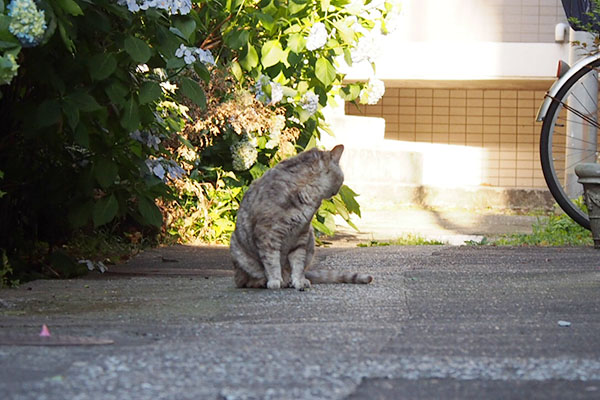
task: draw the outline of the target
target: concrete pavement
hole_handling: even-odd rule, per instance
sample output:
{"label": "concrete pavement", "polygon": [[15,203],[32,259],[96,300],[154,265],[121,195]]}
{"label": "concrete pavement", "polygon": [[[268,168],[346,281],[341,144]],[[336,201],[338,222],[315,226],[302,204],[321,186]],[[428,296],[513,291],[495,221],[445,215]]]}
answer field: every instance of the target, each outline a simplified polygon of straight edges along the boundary
{"label": "concrete pavement", "polygon": [[[566,399],[595,399],[600,397],[600,253],[592,248],[519,248],[434,246],[318,249],[316,267],[369,272],[376,276],[372,285],[318,285],[304,292],[291,291],[243,290],[233,288],[227,248],[178,246],[147,251],[124,265],[111,267],[110,274],[95,274],[77,280],[28,282],[17,289],[0,290],[0,399],[373,399]],[[54,339],[77,345],[77,340],[109,339],[114,343],[107,345],[23,346],[18,343],[42,340],[36,337],[43,323],[49,326]],[[570,327],[560,327],[559,321],[570,321]]]}
{"label": "concrete pavement", "polygon": [[379,207],[362,208],[362,218],[353,218],[355,225],[359,228],[358,232],[344,223],[342,219],[338,220],[338,231],[332,243],[336,246],[354,246],[360,242],[393,240],[407,234],[418,235],[426,239],[439,241],[453,245],[461,245],[468,241],[480,242],[484,237],[493,238],[506,234],[519,233],[532,233],[532,225],[537,221],[538,217],[530,215],[516,215],[507,210],[503,211],[480,209],[433,209],[392,205],[383,205]]}

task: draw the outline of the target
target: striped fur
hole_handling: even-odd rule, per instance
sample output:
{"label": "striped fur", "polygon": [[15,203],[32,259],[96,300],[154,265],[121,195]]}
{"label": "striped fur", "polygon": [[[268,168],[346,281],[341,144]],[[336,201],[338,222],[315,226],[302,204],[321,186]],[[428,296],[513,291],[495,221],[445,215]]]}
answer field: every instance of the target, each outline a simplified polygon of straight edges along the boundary
{"label": "striped fur", "polygon": [[367,284],[371,283],[373,279],[371,275],[358,273],[346,272],[331,270],[322,270],[310,271],[305,271],[305,276],[312,283],[340,283],[363,284]]}
{"label": "striped fur", "polygon": [[369,275],[337,272],[333,271],[307,271],[314,254],[314,235],[311,222],[323,199],[330,198],[338,192],[343,182],[343,175],[339,163],[343,150],[343,146],[335,146],[331,151],[309,150],[282,162],[267,172],[259,179],[253,182],[245,194],[238,211],[235,231],[231,236],[230,250],[235,273],[234,280],[237,287],[278,289],[288,287],[293,287],[300,290],[310,287],[312,283],[369,283],[373,279]]}

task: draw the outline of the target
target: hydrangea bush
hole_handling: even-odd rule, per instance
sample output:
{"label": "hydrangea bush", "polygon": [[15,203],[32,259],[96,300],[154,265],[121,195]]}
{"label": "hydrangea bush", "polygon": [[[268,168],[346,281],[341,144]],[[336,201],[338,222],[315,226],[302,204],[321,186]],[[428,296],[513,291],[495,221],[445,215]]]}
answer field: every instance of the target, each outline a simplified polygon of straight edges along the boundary
{"label": "hydrangea bush", "polygon": [[172,196],[171,184],[186,173],[165,146],[185,125],[187,107],[184,102],[204,108],[206,100],[200,81],[189,78],[191,72],[207,81],[215,61],[210,50],[202,48],[197,42],[205,33],[198,29],[198,16],[190,1],[130,1],[100,0],[92,2],[73,0],[13,0],[7,3],[0,0],[0,123],[2,127],[0,142],[0,170],[4,175],[0,185],[4,195],[0,200],[0,244],[14,268],[28,269],[30,264],[37,264],[63,277],[80,266],[59,255],[63,244],[75,230],[110,226],[114,233],[147,226],[159,230],[162,225],[162,215],[154,199]]}
{"label": "hydrangea bush", "polygon": [[[374,76],[368,83],[345,84],[337,66],[370,59],[368,47],[374,36],[388,31],[398,7],[390,1],[231,0],[226,2],[179,0],[10,0],[0,0],[0,122],[3,127],[0,145],[0,194],[0,247],[13,265],[31,263],[35,253],[56,254],[42,261],[54,271],[77,267],[59,256],[61,245],[76,230],[108,226],[115,232],[131,230],[133,226],[153,226],[184,240],[225,241],[233,228],[236,206],[248,185],[278,161],[312,145],[326,127],[321,110],[337,95],[349,101],[376,102],[385,88]],[[325,203],[314,224],[321,232],[332,233],[332,215],[359,213],[352,191],[345,187],[337,198]]]}

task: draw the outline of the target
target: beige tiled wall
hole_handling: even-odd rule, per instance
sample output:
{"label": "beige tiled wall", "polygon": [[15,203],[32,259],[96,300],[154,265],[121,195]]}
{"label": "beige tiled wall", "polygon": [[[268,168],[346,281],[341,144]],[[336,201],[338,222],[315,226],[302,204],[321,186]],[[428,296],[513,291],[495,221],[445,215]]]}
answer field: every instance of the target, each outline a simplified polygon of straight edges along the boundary
{"label": "beige tiled wall", "polygon": [[383,98],[377,105],[357,107],[351,103],[346,105],[346,114],[383,117],[386,122],[385,138],[406,141],[471,146],[484,149],[483,185],[512,188],[546,188],[539,163],[539,133],[541,126],[534,121],[537,109],[544,96],[544,91],[507,89],[472,89],[388,88]]}

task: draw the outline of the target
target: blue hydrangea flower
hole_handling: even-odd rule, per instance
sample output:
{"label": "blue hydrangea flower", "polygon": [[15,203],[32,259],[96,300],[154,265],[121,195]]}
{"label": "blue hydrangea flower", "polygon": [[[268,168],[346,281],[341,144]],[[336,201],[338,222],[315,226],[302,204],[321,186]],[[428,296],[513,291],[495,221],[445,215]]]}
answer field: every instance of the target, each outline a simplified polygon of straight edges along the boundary
{"label": "blue hydrangea flower", "polygon": [[319,95],[316,94],[312,92],[307,92],[302,98],[300,104],[303,109],[309,112],[310,116],[311,115],[315,114],[318,110],[319,104]]}
{"label": "blue hydrangea flower", "polygon": [[9,31],[19,40],[23,47],[32,47],[38,45],[44,34],[47,28],[44,11],[38,9],[33,0],[12,0],[7,7],[8,11],[8,15],[11,19],[9,25]]}

